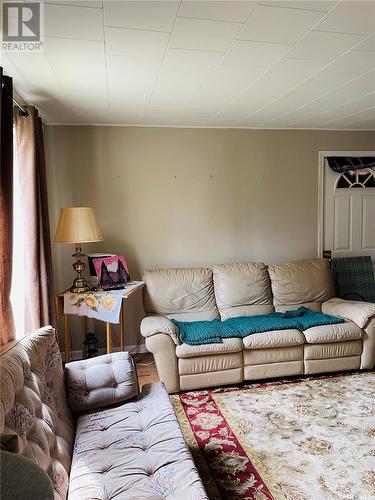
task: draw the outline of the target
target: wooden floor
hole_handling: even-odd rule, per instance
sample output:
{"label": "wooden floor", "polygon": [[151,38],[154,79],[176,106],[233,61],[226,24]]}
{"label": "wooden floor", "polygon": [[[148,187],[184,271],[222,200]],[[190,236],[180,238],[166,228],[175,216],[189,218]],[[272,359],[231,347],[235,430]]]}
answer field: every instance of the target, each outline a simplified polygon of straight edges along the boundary
{"label": "wooden floor", "polygon": [[151,382],[159,380],[152,353],[146,353],[144,354],[136,354],[132,356],[135,362],[139,381],[141,390],[143,385]]}

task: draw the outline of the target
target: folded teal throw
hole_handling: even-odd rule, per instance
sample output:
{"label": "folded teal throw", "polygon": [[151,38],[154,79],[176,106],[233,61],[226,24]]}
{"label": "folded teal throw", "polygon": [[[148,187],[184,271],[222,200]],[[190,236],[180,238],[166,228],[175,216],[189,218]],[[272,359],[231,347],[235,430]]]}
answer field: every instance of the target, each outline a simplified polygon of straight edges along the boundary
{"label": "folded teal throw", "polygon": [[289,311],[284,313],[280,312],[243,317],[237,317],[228,319],[224,321],[217,320],[209,321],[182,322],[172,319],[172,321],[179,329],[179,334],[181,342],[191,345],[195,345],[215,343],[221,343],[223,338],[243,338],[251,334],[258,333],[262,333],[268,331],[290,329],[297,329],[302,331],[315,326],[343,323],[345,321],[343,318],[312,311],[305,307],[301,307],[295,310]]}

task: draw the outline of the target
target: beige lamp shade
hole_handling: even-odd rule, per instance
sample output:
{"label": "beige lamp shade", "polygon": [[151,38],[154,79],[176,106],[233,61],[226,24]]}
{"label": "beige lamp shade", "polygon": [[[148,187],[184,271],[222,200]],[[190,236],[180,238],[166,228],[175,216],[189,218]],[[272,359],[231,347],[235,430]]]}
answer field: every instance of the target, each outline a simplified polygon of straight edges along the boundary
{"label": "beige lamp shade", "polygon": [[84,243],[102,241],[103,239],[94,211],[91,207],[72,207],[70,208],[61,208],[59,219],[54,239],[55,242],[66,243]]}

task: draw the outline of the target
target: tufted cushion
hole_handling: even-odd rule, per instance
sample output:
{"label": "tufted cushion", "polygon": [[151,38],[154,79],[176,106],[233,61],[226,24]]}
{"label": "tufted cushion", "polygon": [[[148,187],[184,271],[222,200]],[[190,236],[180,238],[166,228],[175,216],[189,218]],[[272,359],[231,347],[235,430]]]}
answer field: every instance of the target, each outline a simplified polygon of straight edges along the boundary
{"label": "tufted cushion", "polygon": [[65,499],[68,488],[68,478],[74,434],[73,424],[66,400],[62,364],[54,330],[50,326],[29,334],[1,352],[0,375],[0,428],[2,449],[25,456],[40,466],[50,477],[54,490],[55,499]]}
{"label": "tufted cushion", "polygon": [[279,264],[269,265],[268,268],[273,296],[273,300],[276,310],[283,310],[279,306],[297,305],[306,304],[315,310],[320,310],[320,304],[334,296],[334,290],[332,277],[328,261],[324,259],[303,260],[283,263]]}
{"label": "tufted cushion", "polygon": [[177,499],[202,500],[207,498],[190,454],[185,443],[170,401],[166,391],[162,384],[157,383],[146,387],[145,392],[135,401],[113,408],[82,415],[78,418],[68,500],[97,499],[140,499],[145,498],[160,499]]}
{"label": "tufted cushion", "polygon": [[169,269],[146,271],[142,278],[146,284],[144,291],[144,302],[146,313],[158,314],[183,321],[210,320],[218,318],[218,312],[215,301],[212,270],[204,268],[173,268]]}
{"label": "tufted cushion", "polygon": [[232,317],[266,313],[273,312],[272,297],[269,278],[266,267],[263,263],[249,262],[242,263],[224,264],[213,266],[213,271],[215,294],[218,307],[222,320]]}
{"label": "tufted cushion", "polygon": [[70,407],[73,411],[80,412],[100,408],[128,400],[134,397],[138,394],[138,381],[134,363],[128,352],[119,352],[117,353],[109,354],[90,359],[72,362],[65,365],[65,369],[67,390]]}

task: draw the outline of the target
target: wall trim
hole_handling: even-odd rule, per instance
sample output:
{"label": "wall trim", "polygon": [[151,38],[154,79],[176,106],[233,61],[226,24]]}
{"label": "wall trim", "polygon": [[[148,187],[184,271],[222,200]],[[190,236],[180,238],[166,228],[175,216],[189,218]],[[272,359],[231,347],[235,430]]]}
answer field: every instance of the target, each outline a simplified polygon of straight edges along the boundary
{"label": "wall trim", "polygon": [[[150,352],[146,348],[145,344],[138,344],[136,345],[129,345],[125,346],[125,351],[129,352],[132,354],[142,354]],[[80,350],[74,350],[72,351],[71,352],[71,361],[81,360],[82,358],[82,351]],[[99,355],[102,355],[107,354],[106,349],[107,348],[100,348],[98,349]],[[120,352],[120,348],[118,347],[114,347],[112,352]],[[63,360],[65,361],[65,355],[64,351],[61,351],[61,355]]]}
{"label": "wall trim", "polygon": [[150,124],[117,123],[74,123],[64,122],[66,123],[50,122],[44,121],[45,125],[50,126],[76,126],[83,127],[81,126],[90,127],[128,127],[151,128],[193,129],[213,129],[236,130],[265,130],[270,131],[274,130],[289,131],[315,131],[348,132],[374,132],[375,128],[366,128],[362,129],[358,128],[319,128],[287,127],[289,128],[281,127],[256,127],[234,126],[224,126],[214,125],[210,126],[186,125]]}
{"label": "wall trim", "polygon": [[329,157],[336,156],[351,156],[355,157],[364,156],[375,156],[375,151],[319,151],[318,178],[318,257],[321,258],[323,257],[324,230],[324,187],[325,173],[324,169],[325,163],[325,159]]}

